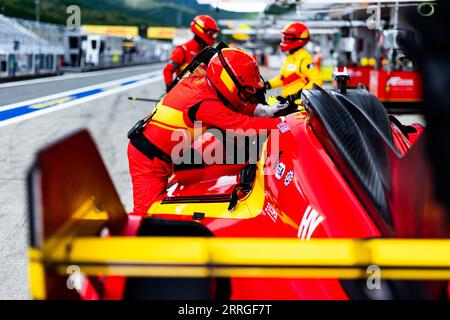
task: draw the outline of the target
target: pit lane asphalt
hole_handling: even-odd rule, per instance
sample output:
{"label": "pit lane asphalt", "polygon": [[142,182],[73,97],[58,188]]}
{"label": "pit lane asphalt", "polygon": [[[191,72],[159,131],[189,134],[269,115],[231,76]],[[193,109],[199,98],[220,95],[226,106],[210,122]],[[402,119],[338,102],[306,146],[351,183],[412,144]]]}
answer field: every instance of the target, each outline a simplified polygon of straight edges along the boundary
{"label": "pit lane asphalt", "polygon": [[[125,207],[128,212],[132,209],[131,185],[126,154],[127,142],[126,134],[132,125],[151,111],[154,105],[149,103],[127,101],[128,96],[152,98],[158,97],[165,90],[162,80],[154,83],[115,94],[72,107],[6,126],[0,128],[0,295],[0,299],[29,299],[28,264],[27,254],[28,234],[28,215],[26,199],[26,173],[32,162],[37,150],[78,129],[86,128],[91,132]],[[35,82],[23,83],[19,86],[11,85],[0,89],[0,106],[60,92],[127,77],[145,72],[161,69],[161,65],[143,67],[103,72],[86,77],[70,77],[42,79]],[[408,116],[401,121],[414,122],[421,118]],[[276,72],[265,69],[263,73],[268,77]]]}
{"label": "pit lane asphalt", "polygon": [[[0,128],[0,295],[0,299],[29,299],[28,266],[27,252],[28,238],[28,215],[26,199],[26,173],[32,162],[37,150],[79,129],[85,128],[89,130],[97,144],[110,174],[128,212],[132,210],[132,197],[126,152],[127,144],[127,132],[135,122],[149,113],[155,105],[148,103],[127,101],[129,96],[134,96],[152,98],[159,97],[165,88],[162,80],[151,84],[110,95],[79,105],[6,126]],[[161,69],[161,64],[113,71],[113,73],[103,72],[79,78],[74,75],[70,77],[41,79],[35,83],[17,83],[0,89],[0,106],[57,93],[141,74]]]}
{"label": "pit lane asphalt", "polygon": [[153,64],[133,67],[82,73],[70,73],[63,76],[31,80],[12,83],[0,84],[0,107],[6,105],[22,101],[29,100],[58,93],[82,88],[102,83],[130,77],[151,72],[162,68],[162,64]]}

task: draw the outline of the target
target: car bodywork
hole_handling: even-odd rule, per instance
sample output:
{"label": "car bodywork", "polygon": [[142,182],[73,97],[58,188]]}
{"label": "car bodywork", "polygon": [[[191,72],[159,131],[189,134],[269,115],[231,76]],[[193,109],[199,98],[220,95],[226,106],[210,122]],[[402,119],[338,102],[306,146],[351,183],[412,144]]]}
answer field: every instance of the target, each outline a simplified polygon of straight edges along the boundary
{"label": "car bodywork", "polygon": [[434,238],[447,238],[449,229],[445,215],[437,210],[432,195],[432,180],[425,153],[425,138],[421,125],[405,126],[387,114],[381,103],[364,89],[350,90],[345,94],[316,87],[301,96],[306,110],[286,115],[287,126],[276,135],[272,134],[261,146],[257,164],[206,165],[201,168],[185,168],[176,171],[166,194],[161,195],[150,208],[147,217],[127,216],[93,142],[85,131],[41,152],[30,176],[32,285],[37,289],[35,297],[56,298],[150,299],[157,298],[304,299],[417,298],[441,298],[448,284],[444,281],[383,281],[381,291],[368,292],[365,281],[314,277],[219,277],[208,279],[123,277],[89,278],[89,285],[82,293],[66,290],[67,275],[59,276],[39,262],[45,252],[58,243],[88,236],[165,236],[270,239],[295,239],[301,243],[315,239]]}

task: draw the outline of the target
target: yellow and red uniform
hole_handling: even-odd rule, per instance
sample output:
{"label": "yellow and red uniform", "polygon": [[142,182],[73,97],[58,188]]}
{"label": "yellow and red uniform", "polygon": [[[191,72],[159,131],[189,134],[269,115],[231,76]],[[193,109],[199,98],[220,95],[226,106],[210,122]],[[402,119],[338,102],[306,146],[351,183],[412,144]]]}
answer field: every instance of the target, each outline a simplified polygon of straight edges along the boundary
{"label": "yellow and red uniform", "polygon": [[302,48],[290,53],[287,57],[280,71],[280,75],[269,80],[270,87],[275,88],[282,87],[282,96],[286,98],[295,95],[303,89],[312,89],[313,84],[322,85],[322,81],[318,67],[316,66],[312,57],[309,52]]}
{"label": "yellow and red uniform", "polygon": [[317,67],[319,70],[319,71],[321,70],[321,66],[323,57],[321,53],[319,52],[315,54],[314,59],[315,59],[314,62]]}
{"label": "yellow and red uniform", "polygon": [[163,72],[164,74],[164,80],[167,87],[173,80],[174,74],[178,76],[204,48],[204,45],[202,44],[194,38],[181,45],[176,47],[173,51],[169,62],[166,66]]}
{"label": "yellow and red uniform", "polygon": [[[236,112],[226,106],[219,97],[217,91],[208,80],[206,75],[193,75],[184,79],[171,91],[167,94],[159,104],[153,117],[145,129],[143,133],[147,140],[170,158],[174,147],[179,145],[180,141],[173,141],[172,137],[175,131],[181,132],[183,136],[189,137],[191,144],[194,140],[194,121],[201,122],[204,129],[214,127],[220,129],[241,129],[245,131],[252,129],[257,131],[275,129],[281,122],[281,118],[262,118],[249,116],[252,112],[248,110],[247,114]],[[128,149],[129,166],[133,185],[134,207],[134,213],[142,215],[146,213],[155,198],[166,190],[168,180],[172,174],[173,166],[169,161],[164,161],[156,157],[149,159],[130,143]]]}
{"label": "yellow and red uniform", "polygon": [[175,48],[171,56],[169,64],[167,64],[164,70],[164,79],[167,87],[173,80],[173,74],[175,73],[177,77],[206,46],[213,46],[218,33],[220,30],[215,20],[211,17],[207,15],[198,15],[192,20],[190,28],[195,37],[186,43]]}

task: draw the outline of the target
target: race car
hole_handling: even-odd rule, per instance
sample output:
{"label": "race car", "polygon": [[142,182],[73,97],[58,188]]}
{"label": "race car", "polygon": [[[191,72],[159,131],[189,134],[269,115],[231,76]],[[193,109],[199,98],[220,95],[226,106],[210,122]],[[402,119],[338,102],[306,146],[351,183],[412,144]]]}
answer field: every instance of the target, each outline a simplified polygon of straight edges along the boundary
{"label": "race car", "polygon": [[[262,239],[262,247],[250,255],[261,261],[266,261],[264,242],[268,251],[273,250],[272,239],[290,239],[299,243],[312,243],[318,239],[339,239],[430,238],[447,238],[449,229],[445,214],[430,209],[435,205],[432,196],[430,171],[425,154],[425,138],[422,125],[403,125],[395,117],[388,115],[380,102],[364,88],[346,90],[344,78],[341,84],[339,90],[325,90],[317,86],[302,93],[303,111],[294,111],[286,116],[286,125],[257,145],[257,163],[209,164],[177,167],[166,192],[155,201],[145,217],[127,215],[92,139],[87,131],[81,131],[41,151],[29,174],[30,234],[30,274],[33,297],[37,299],[293,299],[389,299],[408,298],[435,299],[447,296],[448,282],[438,277],[431,281],[386,280],[382,281],[379,290],[369,290],[366,281],[337,276],[324,276],[318,269],[339,270],[321,261],[309,267],[309,275],[301,277],[289,273],[289,269],[278,264],[272,274],[263,276],[263,266],[245,277],[222,274],[206,277],[189,273],[197,247],[184,237],[236,239],[233,243],[237,252],[245,248],[245,239]],[[158,250],[158,258],[171,255],[169,244],[184,247],[173,253],[184,270],[171,275],[171,265],[166,263],[153,264],[157,271],[146,276],[144,269],[151,266],[144,260]],[[109,238],[106,246],[95,247],[96,241]],[[209,267],[215,267],[207,255],[202,258]],[[159,242],[138,242],[156,236]],[[218,251],[216,259],[225,258],[226,251]],[[294,258],[299,254],[294,250],[288,253]],[[280,254],[287,249],[279,246]],[[356,260],[365,258],[356,254]]]}

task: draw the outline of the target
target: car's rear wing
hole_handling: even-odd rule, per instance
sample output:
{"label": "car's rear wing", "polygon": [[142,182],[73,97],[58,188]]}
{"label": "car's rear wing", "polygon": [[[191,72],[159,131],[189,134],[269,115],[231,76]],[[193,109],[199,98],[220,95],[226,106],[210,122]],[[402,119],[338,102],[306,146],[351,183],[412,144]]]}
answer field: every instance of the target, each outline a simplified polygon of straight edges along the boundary
{"label": "car's rear wing", "polygon": [[98,237],[102,234],[119,235],[127,223],[127,216],[116,190],[94,143],[87,131],[80,131],[63,140],[52,145],[40,151],[28,175],[28,198],[30,222],[30,248],[31,263],[30,267],[31,275],[32,294],[34,298],[47,297],[58,298],[73,297],[73,291],[56,289],[61,287],[65,288],[66,276],[61,277],[47,269],[44,265],[35,262],[44,260],[64,245],[68,246],[66,250],[70,251],[70,241],[82,237]]}
{"label": "car's rear wing", "polygon": [[31,246],[41,249],[45,242],[59,235],[66,236],[70,234],[74,237],[87,235],[92,236],[97,234],[106,227],[112,235],[118,235],[122,230],[127,220],[127,216],[116,190],[98,151],[92,139],[87,131],[81,131],[40,151],[37,155],[36,160],[30,171],[28,178],[31,227],[30,232]]}

